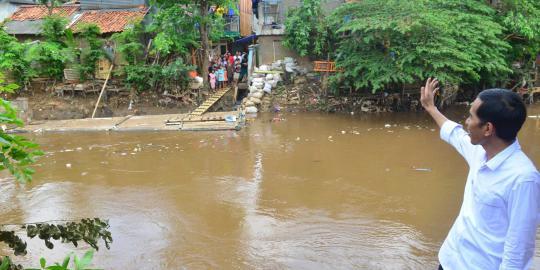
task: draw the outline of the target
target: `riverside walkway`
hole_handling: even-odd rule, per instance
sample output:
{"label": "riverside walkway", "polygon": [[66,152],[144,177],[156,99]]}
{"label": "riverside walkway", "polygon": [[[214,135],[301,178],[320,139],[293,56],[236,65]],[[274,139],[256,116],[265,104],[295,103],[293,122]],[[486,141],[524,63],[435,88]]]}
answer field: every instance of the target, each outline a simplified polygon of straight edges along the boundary
{"label": "riverside walkway", "polygon": [[65,120],[36,121],[26,124],[24,127],[7,130],[13,133],[38,132],[63,132],[98,131],[207,131],[230,130],[239,130],[243,123],[239,111],[230,111],[228,112],[213,112],[195,117],[189,114],[141,115],[143,116],[134,116],[130,115],[122,117],[75,119]]}

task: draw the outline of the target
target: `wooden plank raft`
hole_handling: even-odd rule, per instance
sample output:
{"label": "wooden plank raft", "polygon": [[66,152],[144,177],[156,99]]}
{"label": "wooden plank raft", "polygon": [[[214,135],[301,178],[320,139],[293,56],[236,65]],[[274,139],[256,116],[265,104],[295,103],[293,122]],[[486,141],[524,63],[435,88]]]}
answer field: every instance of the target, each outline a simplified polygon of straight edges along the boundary
{"label": "wooden plank raft", "polygon": [[190,114],[191,115],[200,116],[202,115],[213,105],[227,93],[231,88],[225,88],[216,92],[211,96]]}

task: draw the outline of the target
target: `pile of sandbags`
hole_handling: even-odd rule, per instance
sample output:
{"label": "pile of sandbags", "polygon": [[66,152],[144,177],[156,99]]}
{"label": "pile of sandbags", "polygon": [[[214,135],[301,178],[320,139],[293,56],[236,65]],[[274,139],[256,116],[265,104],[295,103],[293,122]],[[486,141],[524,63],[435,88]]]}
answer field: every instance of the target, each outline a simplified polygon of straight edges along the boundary
{"label": "pile of sandbags", "polygon": [[[251,79],[251,86],[249,86],[249,93],[247,97],[243,99],[243,104],[245,108],[246,113],[255,113],[259,111],[258,108],[265,94],[270,94],[273,88],[275,88],[281,79],[280,75],[277,73],[254,73]],[[263,71],[270,71],[271,67],[267,65],[262,65],[256,70]]]}

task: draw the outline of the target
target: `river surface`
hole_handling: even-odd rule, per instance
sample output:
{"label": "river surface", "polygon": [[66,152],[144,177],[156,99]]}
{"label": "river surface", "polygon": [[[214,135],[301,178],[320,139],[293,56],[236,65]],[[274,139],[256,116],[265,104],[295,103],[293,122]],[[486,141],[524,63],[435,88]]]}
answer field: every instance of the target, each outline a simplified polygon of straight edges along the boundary
{"label": "river surface", "polygon": [[[5,176],[0,182],[0,224],[99,217],[109,220],[114,241],[110,250],[102,248],[95,255],[94,266],[106,269],[436,269],[437,252],[459,210],[468,169],[464,160],[449,146],[440,140],[435,124],[423,113],[404,113],[356,116],[303,113],[279,115],[284,120],[271,122],[272,115],[261,116],[240,132],[61,133],[31,135],[47,153],[39,162],[34,182],[23,186]],[[29,255],[15,259],[37,267],[41,254],[51,261],[59,261],[73,249],[81,255],[88,246],[75,249],[71,245],[58,243],[53,251],[47,250],[39,240],[29,240]],[[523,149],[536,164],[540,164],[540,119],[528,118],[519,138]],[[463,122],[467,107],[458,107],[446,112],[454,119]],[[540,105],[529,108],[529,115],[540,115]],[[540,270],[540,252],[538,247],[534,267]],[[0,246],[0,254],[11,254],[6,246]]]}

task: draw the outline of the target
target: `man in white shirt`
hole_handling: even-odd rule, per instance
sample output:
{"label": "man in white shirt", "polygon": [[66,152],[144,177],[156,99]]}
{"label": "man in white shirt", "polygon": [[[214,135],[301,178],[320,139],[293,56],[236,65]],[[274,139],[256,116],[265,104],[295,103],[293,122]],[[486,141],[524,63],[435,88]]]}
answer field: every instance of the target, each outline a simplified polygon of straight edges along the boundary
{"label": "man in white shirt", "polygon": [[461,210],[439,252],[439,269],[454,270],[526,269],[530,268],[534,254],[537,223],[540,206],[540,175],[534,165],[521,150],[516,137],[526,118],[526,108],[519,95],[508,90],[500,89],[483,90],[472,104],[466,123],[467,131],[460,125],[448,119],[440,113],[434,104],[434,97],[437,90],[438,81],[430,78],[421,89],[421,104],[441,128],[440,137],[453,146],[465,159],[470,167],[465,189]]}

